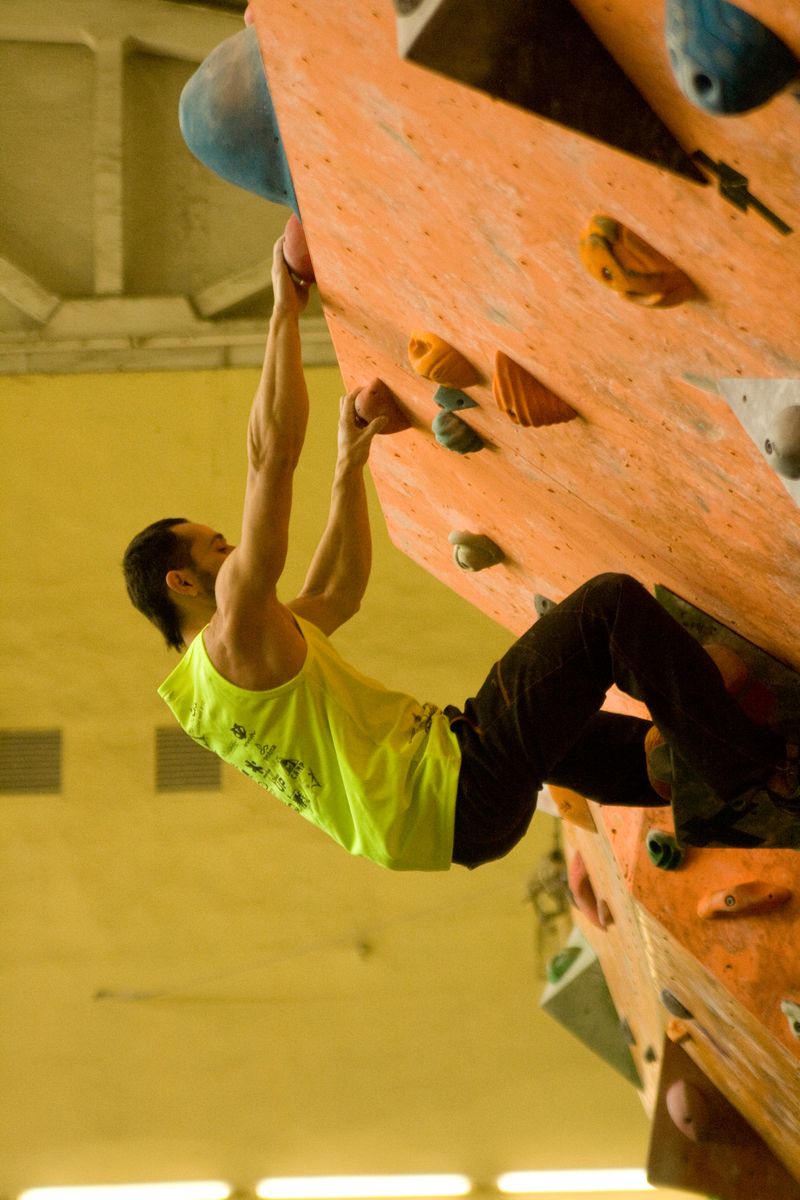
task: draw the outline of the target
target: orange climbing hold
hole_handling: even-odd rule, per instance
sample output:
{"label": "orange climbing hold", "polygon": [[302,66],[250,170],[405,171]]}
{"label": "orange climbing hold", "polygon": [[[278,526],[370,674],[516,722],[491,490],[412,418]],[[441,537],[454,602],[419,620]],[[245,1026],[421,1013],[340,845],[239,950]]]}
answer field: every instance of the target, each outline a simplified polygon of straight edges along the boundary
{"label": "orange climbing hold", "polygon": [[665,739],[658,728],[654,724],[648,731],[645,737],[644,745],[648,778],[651,788],[663,800],[670,801],[672,793],[672,763],[670,749]]}
{"label": "orange climbing hold", "polygon": [[514,423],[524,427],[539,427],[570,421],[579,416],[574,409],[503,352],[496,351],[493,387],[494,398],[498,406]]}
{"label": "orange climbing hold", "polygon": [[704,645],[705,652],[711,657],[721,674],[727,691],[731,696],[739,696],[749,679],[748,667],[737,653],[731,648],[723,644],[709,642]]}
{"label": "orange climbing hold", "polygon": [[757,881],[747,881],[707,895],[700,899],[697,908],[698,916],[705,919],[754,915],[774,909],[781,906],[791,899],[792,893],[789,888]]}
{"label": "orange climbing hold", "polygon": [[408,351],[409,361],[416,372],[426,378],[446,387],[459,389],[472,386],[480,382],[480,374],[464,355],[433,332],[412,332],[409,342]]}
{"label": "orange climbing hold", "polygon": [[666,257],[618,221],[607,216],[594,215],[590,221],[580,240],[580,254],[582,262],[592,276],[633,302],[652,307],[667,307],[676,305],[697,296],[697,289],[689,277]]}
{"label": "orange climbing hold", "polygon": [[587,800],[574,791],[549,784],[548,789],[561,818],[586,829],[596,832],[596,824],[589,808]]}

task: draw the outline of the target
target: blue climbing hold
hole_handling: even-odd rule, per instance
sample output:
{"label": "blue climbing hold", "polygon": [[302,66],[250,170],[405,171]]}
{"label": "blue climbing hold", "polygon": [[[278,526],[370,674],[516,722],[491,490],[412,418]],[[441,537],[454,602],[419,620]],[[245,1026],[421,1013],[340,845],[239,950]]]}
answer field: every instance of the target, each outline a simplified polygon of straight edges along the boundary
{"label": "blue climbing hold", "polygon": [[765,103],[797,74],[798,62],[785,44],[757,19],[725,0],[666,0],[666,42],[670,60],[677,82],[684,95],[698,107],[715,114],[728,114],[744,112]]}
{"label": "blue climbing hold", "polygon": [[289,206],[300,216],[289,168],[265,76],[255,28],[249,25],[218,45],[201,64],[185,85],[179,101],[179,122],[184,141],[196,158],[222,178],[269,201]]}
{"label": "blue climbing hold", "polygon": [[432,428],[437,441],[446,448],[461,454],[476,452],[484,448],[483,439],[470,426],[453,412],[444,409],[437,414],[432,423]]}
{"label": "blue climbing hold", "polygon": [[438,387],[434,395],[435,402],[443,409],[450,411],[477,407],[477,403],[462,390],[442,385]]}

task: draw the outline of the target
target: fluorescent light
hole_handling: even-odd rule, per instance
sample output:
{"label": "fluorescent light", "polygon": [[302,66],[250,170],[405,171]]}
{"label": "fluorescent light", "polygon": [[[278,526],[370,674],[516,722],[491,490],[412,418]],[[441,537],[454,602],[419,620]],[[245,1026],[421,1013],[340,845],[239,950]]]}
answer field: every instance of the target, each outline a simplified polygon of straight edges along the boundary
{"label": "fluorescent light", "polygon": [[464,1175],[456,1174],[408,1175],[370,1175],[267,1178],[256,1184],[256,1195],[263,1200],[346,1200],[350,1198],[466,1196],[472,1189],[471,1180]]}
{"label": "fluorescent light", "polygon": [[640,1169],[603,1170],[535,1171],[522,1171],[505,1173],[495,1181],[499,1192],[510,1194],[586,1193],[654,1191],[653,1187],[648,1183],[645,1171]]}
{"label": "fluorescent light", "polygon": [[231,1185],[220,1181],[199,1181],[193,1182],[109,1185],[73,1186],[32,1188],[21,1193],[17,1200],[228,1200],[232,1193]]}

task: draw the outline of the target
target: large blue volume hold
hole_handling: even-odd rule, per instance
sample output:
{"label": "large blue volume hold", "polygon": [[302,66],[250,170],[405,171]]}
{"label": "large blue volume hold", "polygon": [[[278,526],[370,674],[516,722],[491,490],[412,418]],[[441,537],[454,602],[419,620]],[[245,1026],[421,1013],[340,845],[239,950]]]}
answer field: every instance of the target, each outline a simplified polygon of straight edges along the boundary
{"label": "large blue volume hold", "polygon": [[209,54],[185,85],[179,102],[179,122],[184,141],[198,159],[224,179],[273,202],[290,206],[299,215],[293,184],[265,75],[255,29],[250,25],[224,41]]}
{"label": "large blue volume hold", "polygon": [[666,0],[666,40],[670,61],[680,89],[689,100],[702,109],[717,114],[740,113],[761,105],[782,88],[798,73],[798,62],[786,45],[757,19],[725,0]]}

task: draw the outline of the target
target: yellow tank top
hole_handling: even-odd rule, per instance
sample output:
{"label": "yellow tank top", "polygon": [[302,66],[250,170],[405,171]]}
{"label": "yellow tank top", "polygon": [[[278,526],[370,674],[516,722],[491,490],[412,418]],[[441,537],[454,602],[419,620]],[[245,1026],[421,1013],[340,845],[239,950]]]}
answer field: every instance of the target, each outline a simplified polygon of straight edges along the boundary
{"label": "yellow tank top", "polygon": [[304,664],[297,676],[274,690],[247,691],[226,680],[211,663],[201,635],[197,636],[179,663],[158,691],[187,733],[335,839],[351,853],[396,870],[448,870],[451,864],[456,790],[460,765],[459,745],[444,714],[433,705],[419,703],[364,676],[344,661],[321,630],[296,616],[308,650]]}

